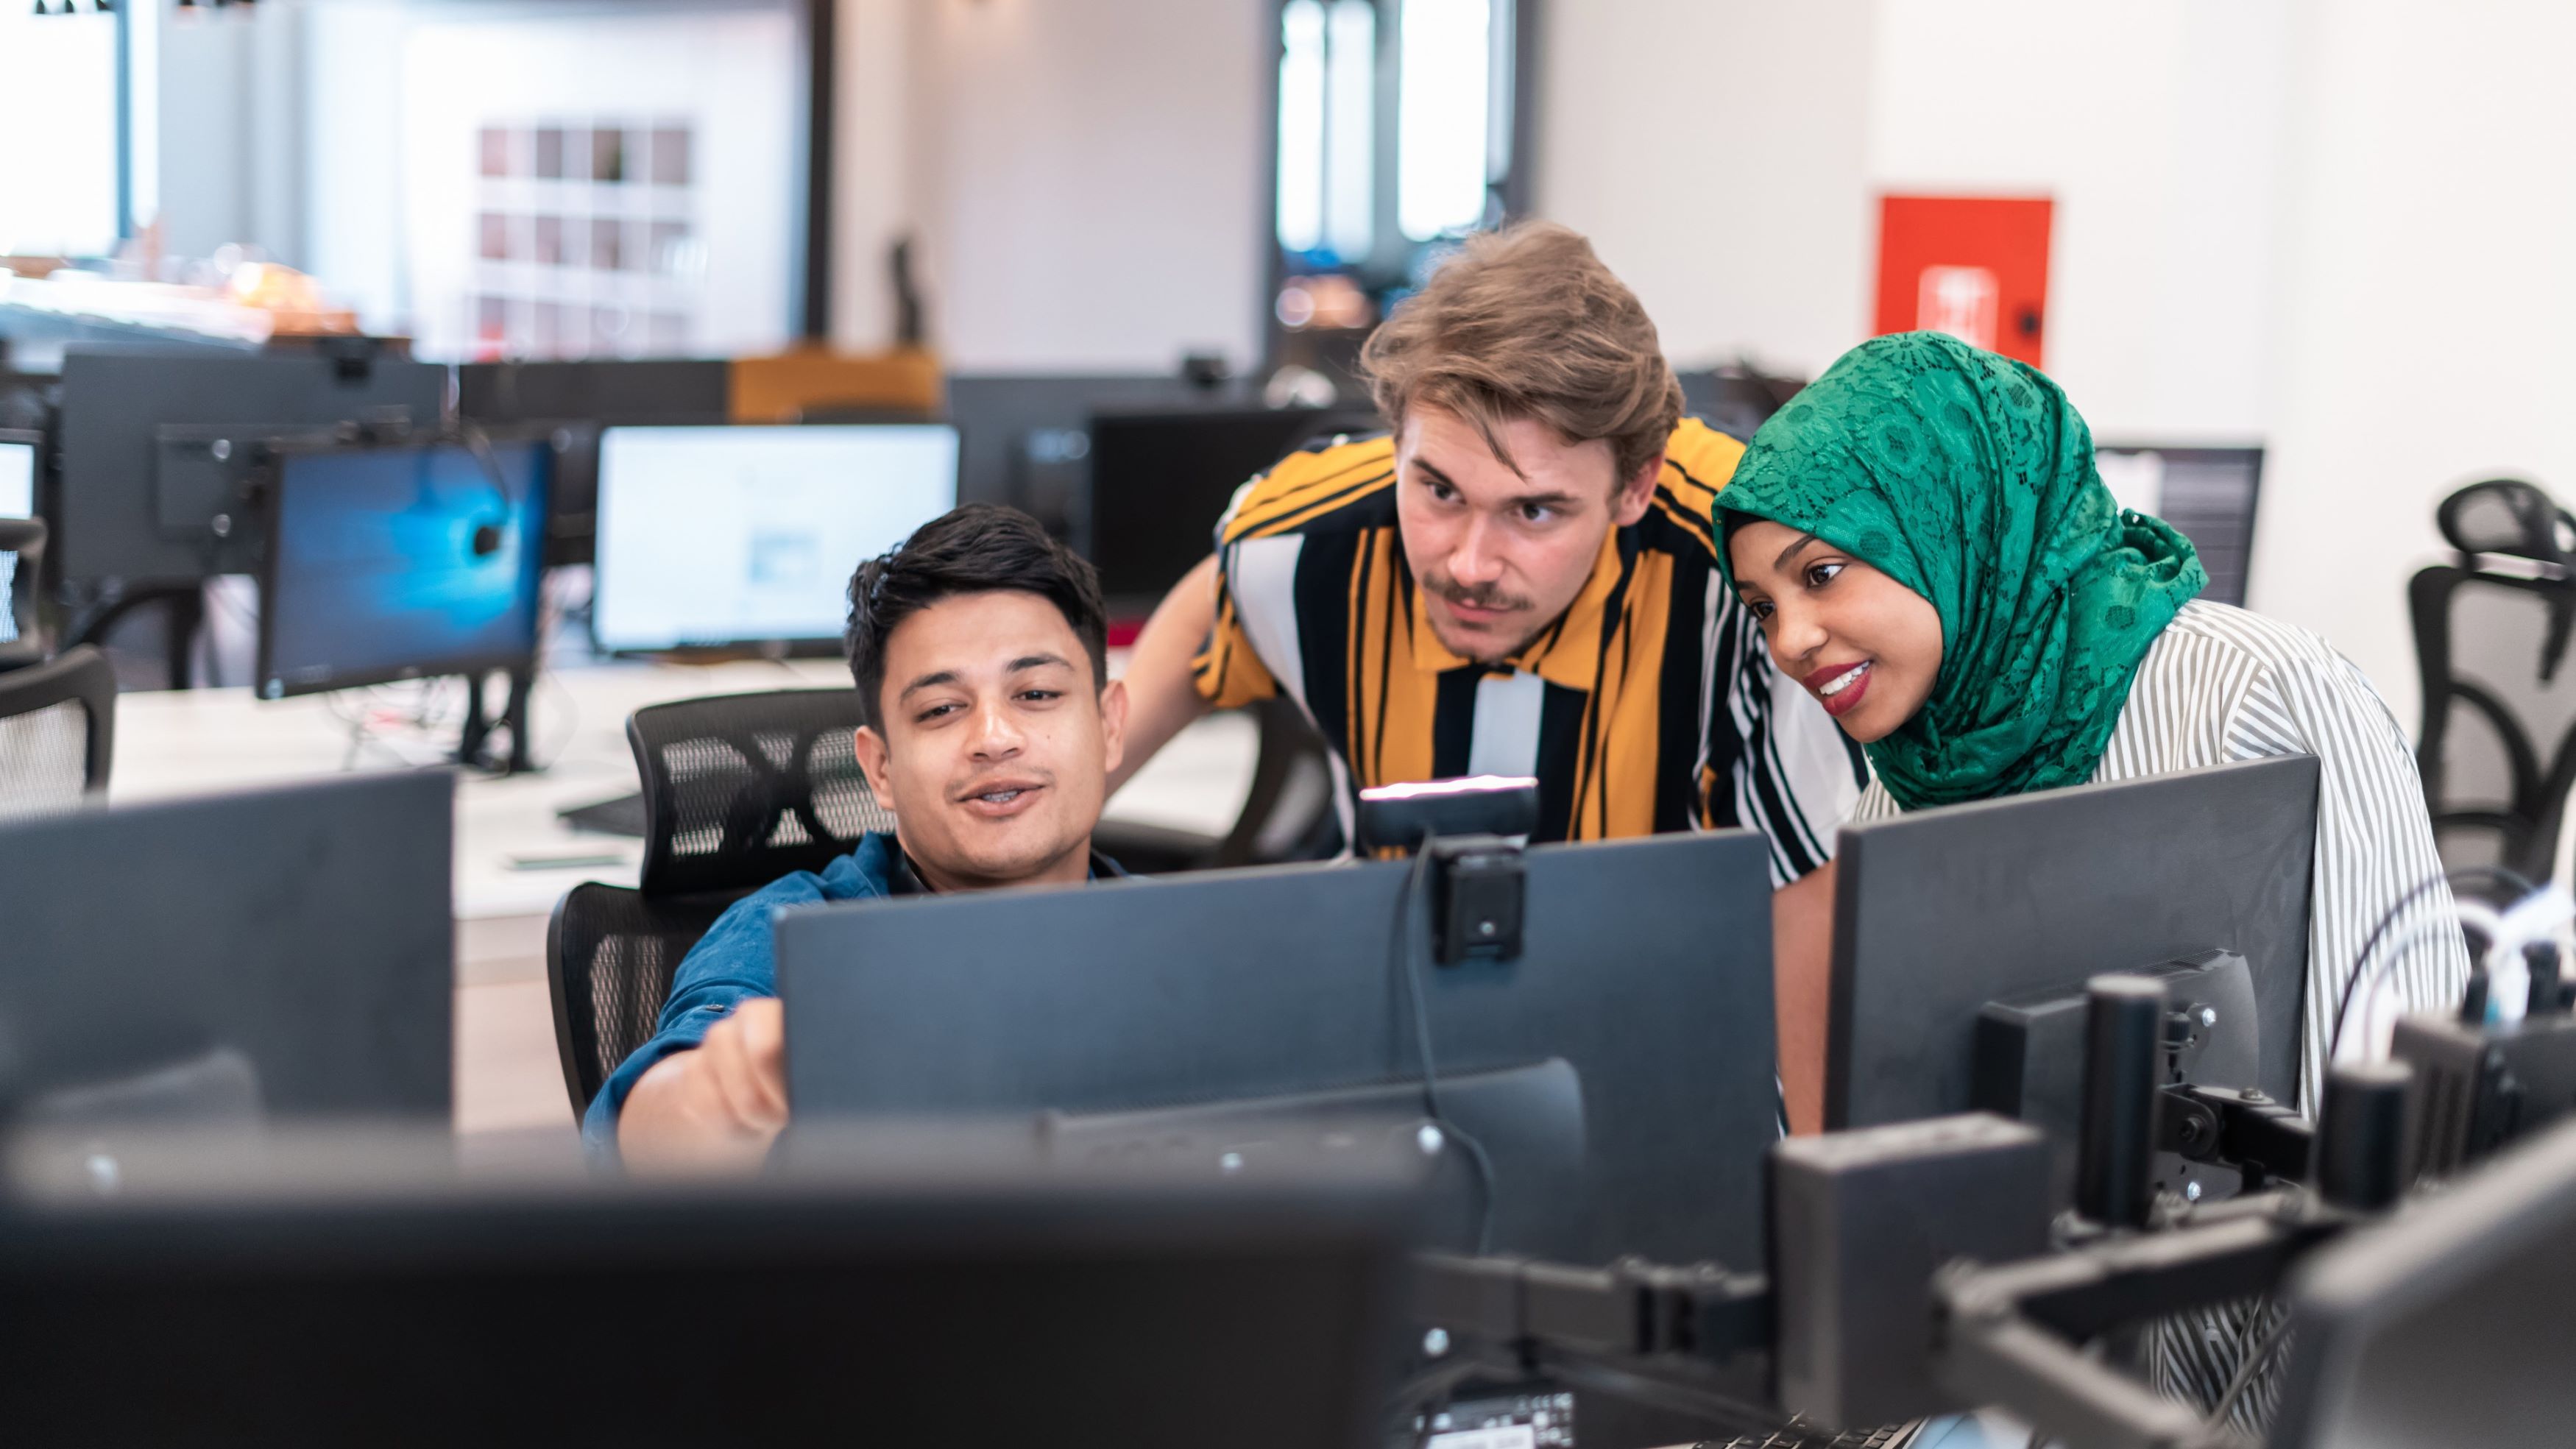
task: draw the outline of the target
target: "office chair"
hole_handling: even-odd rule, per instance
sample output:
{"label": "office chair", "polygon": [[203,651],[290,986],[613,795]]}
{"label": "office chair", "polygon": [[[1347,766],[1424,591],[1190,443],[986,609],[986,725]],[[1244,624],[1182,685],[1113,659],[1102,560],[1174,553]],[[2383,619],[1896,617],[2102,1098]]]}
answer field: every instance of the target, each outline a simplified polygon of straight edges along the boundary
{"label": "office chair", "polygon": [[548,928],[547,960],[561,1065],[576,1114],[584,1111],[609,1072],[652,1035],[673,974],[684,955],[734,901],[798,869],[819,872],[871,831],[891,831],[894,818],[874,797],[855,758],[853,735],[861,721],[854,688],[716,696],[649,707],[630,717],[626,731],[643,785],[646,850],[636,890],[587,882],[559,901]]}
{"label": "office chair", "polygon": [[2436,518],[2461,559],[2419,571],[2408,586],[2424,702],[2417,761],[2445,866],[2500,865],[2532,880],[2546,880],[2554,870],[2569,789],[2576,788],[2576,671],[2566,668],[2572,633],[2576,635],[2576,519],[2528,481],[2499,479],[2472,484],[2443,501]]}
{"label": "office chair", "polygon": [[1257,765],[1243,808],[1225,837],[1211,837],[1188,831],[1117,820],[1103,820],[1094,832],[1094,847],[1130,872],[1155,875],[1329,858],[1341,848],[1340,822],[1333,808],[1333,784],[1327,746],[1297,705],[1287,698],[1271,698],[1248,706],[1258,726]]}
{"label": "office chair", "polygon": [[112,763],[116,681],[112,666],[97,649],[83,646],[50,661],[0,673],[0,819],[75,809],[85,796],[105,793]]}

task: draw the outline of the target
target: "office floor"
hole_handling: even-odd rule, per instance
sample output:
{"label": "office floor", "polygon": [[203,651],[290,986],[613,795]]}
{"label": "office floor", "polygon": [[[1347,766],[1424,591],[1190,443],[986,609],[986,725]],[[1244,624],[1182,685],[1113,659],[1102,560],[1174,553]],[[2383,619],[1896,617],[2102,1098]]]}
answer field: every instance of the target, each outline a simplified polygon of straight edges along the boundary
{"label": "office floor", "polygon": [[[712,694],[847,684],[838,661],[687,666],[617,663],[551,671],[534,696],[532,729],[542,772],[508,779],[459,778],[453,879],[456,927],[455,1130],[484,1139],[567,1137],[575,1124],[558,1059],[544,956],[547,919],[562,894],[585,879],[632,885],[640,859],[640,841],[570,831],[555,811],[633,791],[636,781],[623,721],[647,704]],[[110,798],[123,803],[324,778],[348,771],[434,766],[449,725],[415,723],[452,713],[453,701],[416,685],[261,703],[244,688],[120,695]],[[1245,717],[1220,715],[1199,722],[1168,747],[1108,805],[1113,818],[1221,835],[1240,810],[1253,770],[1256,730]]]}

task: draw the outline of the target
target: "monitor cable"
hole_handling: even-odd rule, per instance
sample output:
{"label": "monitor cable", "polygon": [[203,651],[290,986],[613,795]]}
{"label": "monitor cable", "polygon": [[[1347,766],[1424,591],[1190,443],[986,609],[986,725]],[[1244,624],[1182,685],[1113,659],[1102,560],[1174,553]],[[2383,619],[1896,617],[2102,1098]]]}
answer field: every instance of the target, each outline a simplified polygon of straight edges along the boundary
{"label": "monitor cable", "polygon": [[[2527,895],[2537,888],[2522,875],[2501,866],[2467,866],[2421,880],[2386,911],[2367,936],[2348,975],[2333,1020],[2326,1060],[2329,1065],[2336,1059],[2347,1018],[2365,985],[2374,982],[2379,972],[2403,955],[2403,950],[2393,951],[2384,959],[2374,960],[2374,954],[2398,918],[2434,890],[2454,882],[2482,881]],[[2411,945],[2416,938],[2411,936],[2405,944]]]}
{"label": "monitor cable", "polygon": [[1415,950],[1410,925],[1411,905],[1428,881],[1435,837],[1427,834],[1418,845],[1398,898],[1390,947],[1390,965],[1403,976],[1410,998],[1421,1076],[1425,1114],[1447,1140],[1454,1141],[1465,1151],[1473,1167],[1481,1195],[1474,1252],[1480,1257],[1489,1253],[1496,1194],[1493,1166],[1483,1144],[1444,1114],[1440,1099],[1438,1075],[1428,1011],[1428,993],[1423,981],[1421,954]]}
{"label": "monitor cable", "polygon": [[475,462],[481,474],[495,494],[496,510],[475,525],[468,539],[469,556],[475,560],[487,559],[500,552],[515,504],[487,433],[479,424],[471,420],[460,419],[457,424],[458,439]]}

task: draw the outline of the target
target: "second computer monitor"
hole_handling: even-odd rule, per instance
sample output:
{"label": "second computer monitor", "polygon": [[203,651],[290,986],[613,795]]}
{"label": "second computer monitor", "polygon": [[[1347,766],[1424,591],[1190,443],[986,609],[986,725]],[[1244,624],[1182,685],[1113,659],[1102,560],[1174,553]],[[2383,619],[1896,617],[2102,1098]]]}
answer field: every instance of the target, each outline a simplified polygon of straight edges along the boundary
{"label": "second computer monitor", "polygon": [[[1364,1141],[1380,1130],[1412,1136],[1434,1095],[1439,1117],[1475,1141],[1473,1172],[1452,1152],[1439,1178],[1436,1233],[1444,1244],[1597,1263],[1627,1252],[1671,1262],[1760,1260],[1760,1154],[1777,1135],[1769,881],[1763,840],[1747,831],[1529,849],[1521,950],[1513,959],[1435,966],[1421,938],[1439,891],[1414,884],[1405,862],[1280,867],[1037,891],[1002,891],[788,911],[776,923],[790,1095],[801,1131],[839,1116],[1040,1119],[1056,1151],[1121,1160],[1168,1158],[1254,1171],[1317,1121]],[[1429,1086],[1412,1003],[1419,988],[1437,1082]],[[1398,904],[1411,891],[1409,952],[1395,951]]]}
{"label": "second computer monitor", "polygon": [[[2205,1081],[2206,1086],[2256,1087],[2282,1101],[2297,1101],[2319,766],[2305,755],[1951,806],[1843,829],[1838,852],[1825,1125],[1840,1130],[1966,1112],[1979,1102],[1978,1036],[1990,1003],[2079,1025],[2084,984],[2098,973],[2148,971],[2222,951],[2243,959],[2256,1021],[2211,1023],[2236,1053],[2254,1058],[2256,1081]],[[2036,1067],[2076,1083],[2080,1046]]]}
{"label": "second computer monitor", "polygon": [[847,583],[859,563],[887,551],[957,504],[958,445],[955,429],[943,424],[608,429],[602,439],[593,633],[602,650],[626,652],[838,639],[847,623]]}
{"label": "second computer monitor", "polygon": [[281,465],[271,507],[257,674],[265,699],[387,681],[527,667],[536,653],[551,448],[541,440],[493,442],[486,454],[460,445],[329,450],[292,455]]}

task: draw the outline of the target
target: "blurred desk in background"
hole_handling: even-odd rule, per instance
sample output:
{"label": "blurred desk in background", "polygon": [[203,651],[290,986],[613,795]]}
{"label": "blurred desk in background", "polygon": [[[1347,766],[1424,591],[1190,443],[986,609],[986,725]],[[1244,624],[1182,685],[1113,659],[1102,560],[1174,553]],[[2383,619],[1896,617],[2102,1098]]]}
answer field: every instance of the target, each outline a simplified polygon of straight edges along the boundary
{"label": "blurred desk in background", "polygon": [[[632,887],[641,864],[640,840],[572,830],[556,812],[633,792],[639,785],[623,727],[629,714],[651,704],[716,694],[847,686],[848,670],[837,660],[691,665],[609,663],[549,672],[540,679],[531,703],[534,773],[505,779],[465,773],[458,785],[454,870],[457,972],[455,1121],[459,1132],[566,1126],[571,1120],[557,1059],[544,959],[546,923],[560,896],[587,879]],[[261,703],[246,688],[134,693],[120,696],[111,799],[119,803],[307,780],[344,771],[422,767],[453,746],[454,723],[416,729],[407,720],[425,702],[459,713],[462,685],[444,682]],[[1110,817],[1221,837],[1232,825],[1250,788],[1257,732],[1249,718],[1222,714],[1201,721],[1172,742],[1108,805]]]}

